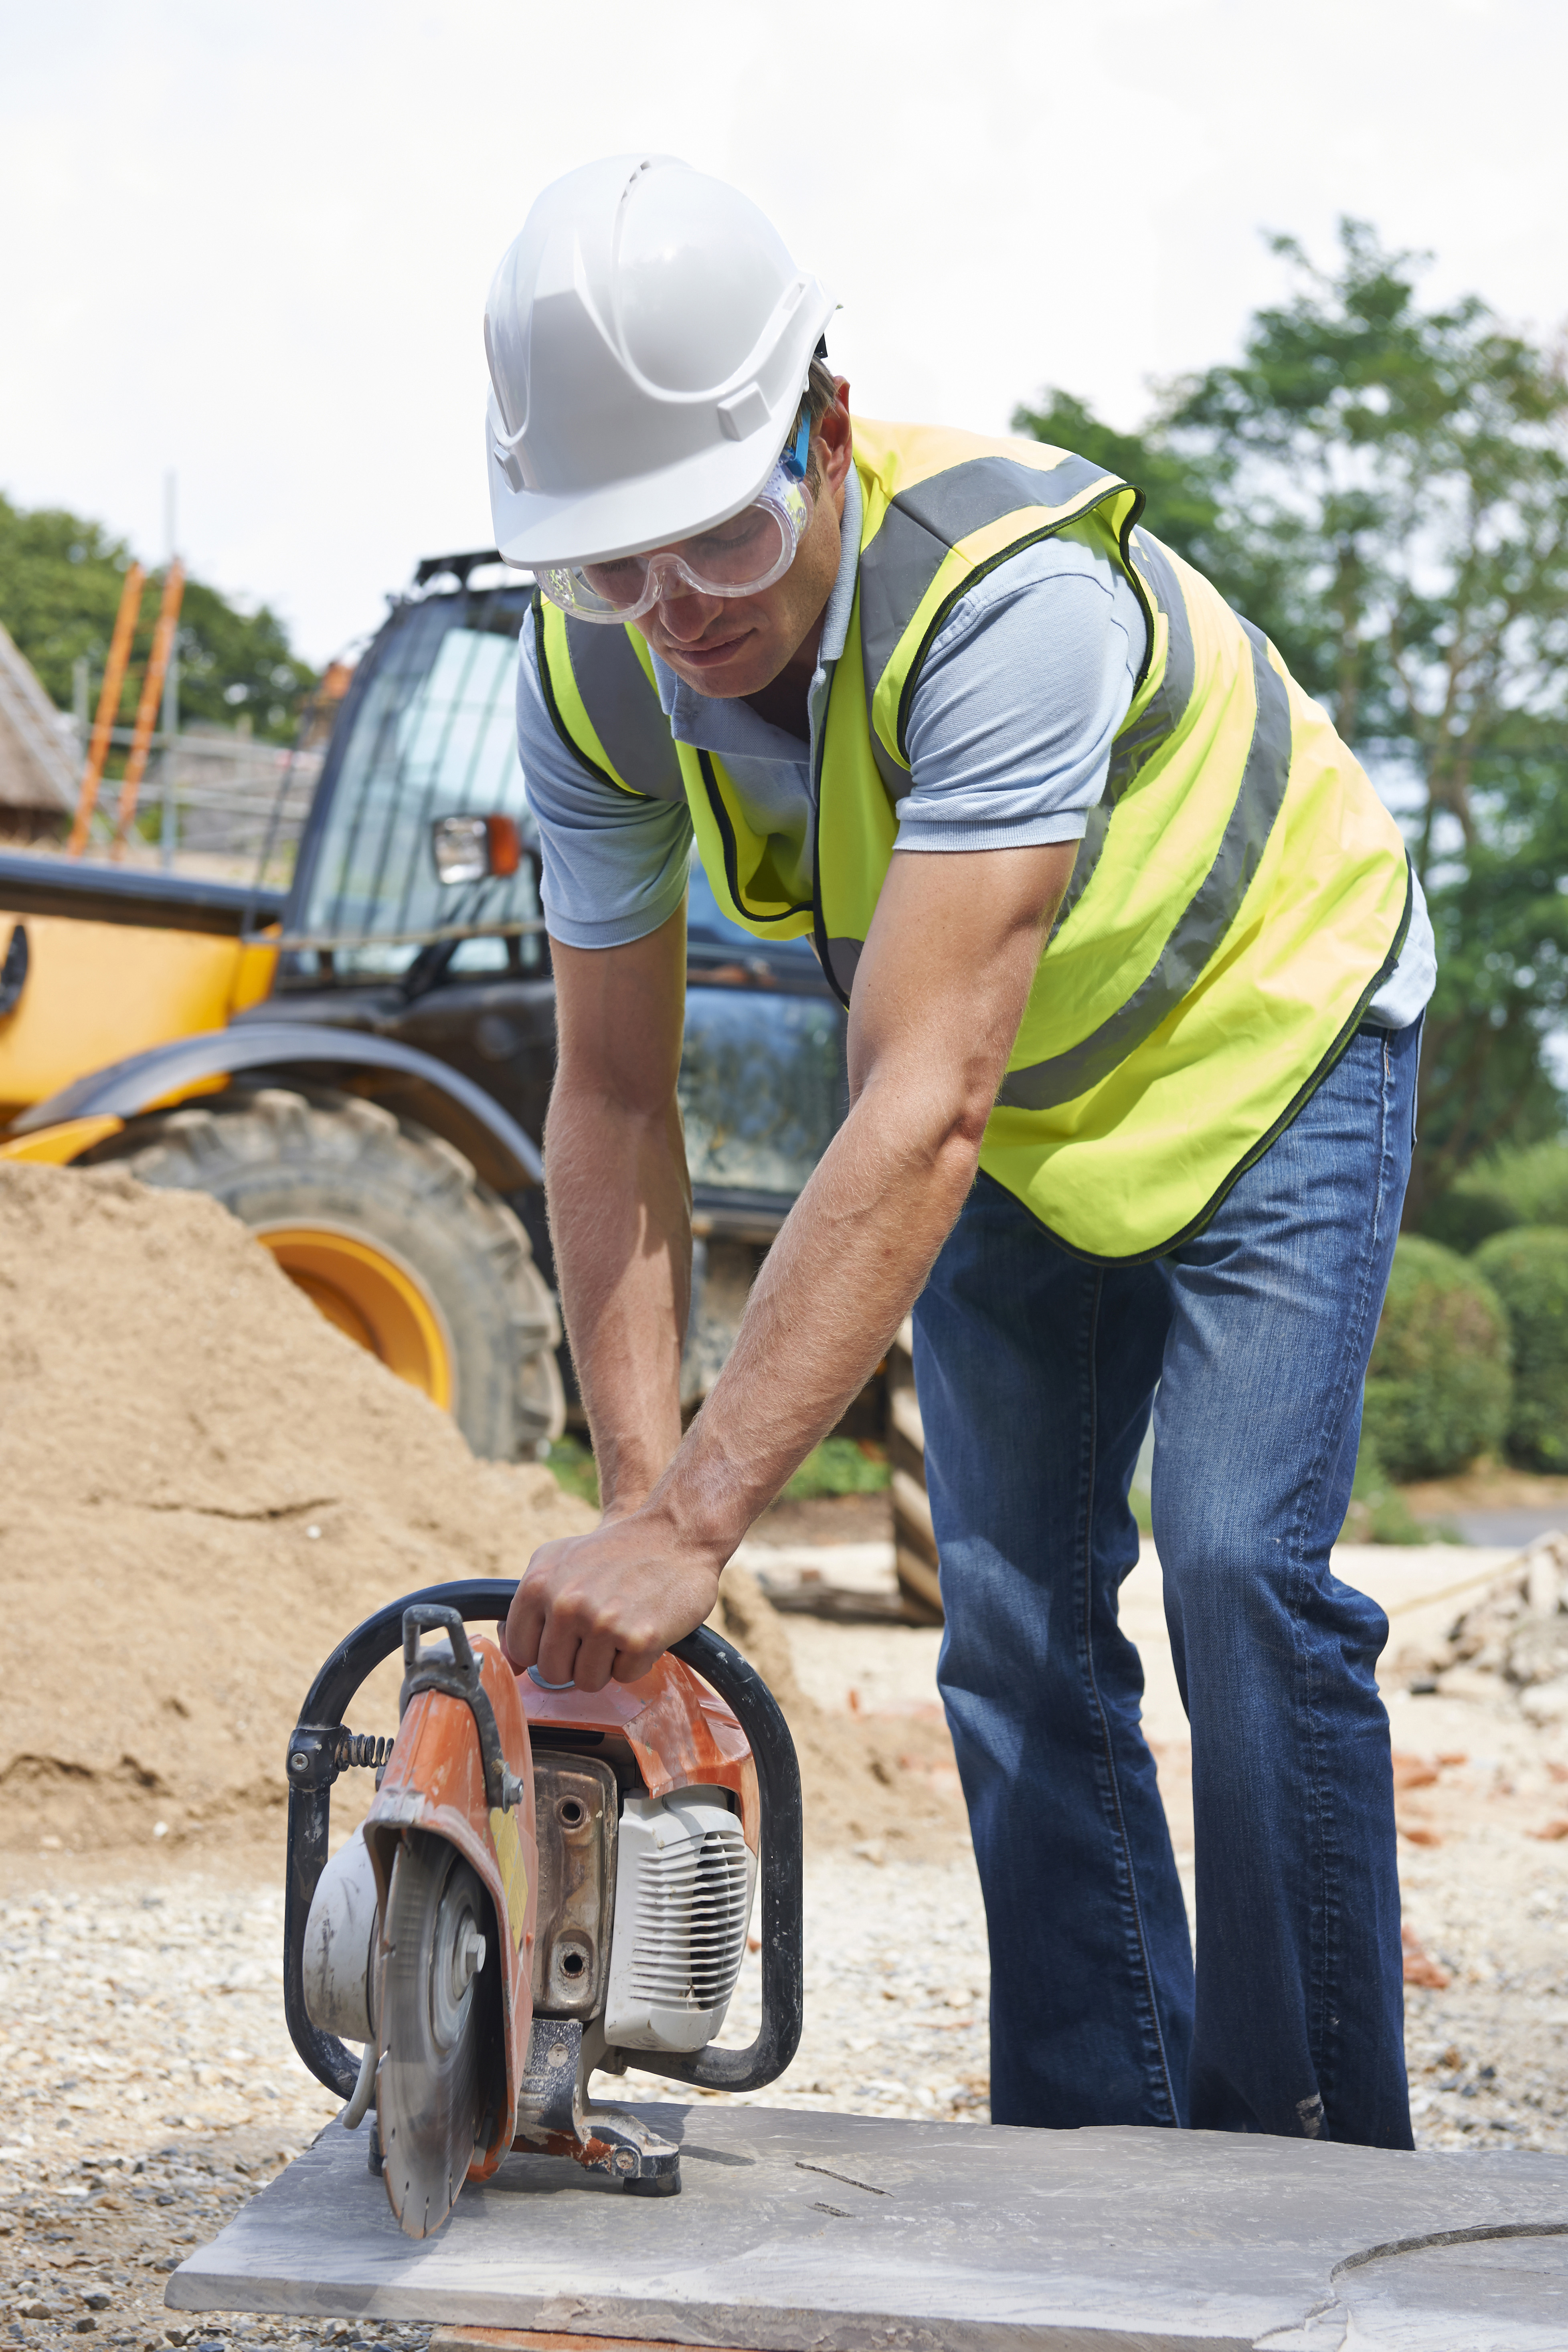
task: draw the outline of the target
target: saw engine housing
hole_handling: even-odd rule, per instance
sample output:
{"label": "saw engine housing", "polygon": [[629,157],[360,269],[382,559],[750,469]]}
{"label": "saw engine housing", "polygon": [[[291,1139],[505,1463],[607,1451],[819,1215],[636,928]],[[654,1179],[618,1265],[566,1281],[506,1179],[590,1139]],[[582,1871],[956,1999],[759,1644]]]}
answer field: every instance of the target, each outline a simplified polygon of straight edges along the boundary
{"label": "saw engine housing", "polygon": [[[514,2147],[544,2150],[617,2179],[634,2194],[676,2193],[679,2152],[634,2110],[599,2105],[588,2095],[591,2074],[637,2068],[730,2090],[760,2086],[787,2066],[800,2037],[800,1788],[792,1741],[775,1702],[740,1653],[703,1628],[637,1681],[594,1694],[552,1690],[512,1670],[494,1641],[468,1636],[468,1622],[503,1619],[512,1586],[479,1580],[410,1595],[361,1626],[318,1676],[291,1740],[284,2002],[296,2047],[317,2077],[345,2099],[351,2128],[374,2105],[371,2154],[403,2229],[416,2237],[442,2225],[465,2179],[489,2177]],[[364,1826],[326,1862],[331,1785],[356,1748],[341,1717],[358,1685],[400,1642],[405,1657],[400,1726]],[[763,2022],[748,2051],[714,2048],[742,1963],[758,1879],[762,1885]],[[364,2043],[356,2061],[342,2036]]]}

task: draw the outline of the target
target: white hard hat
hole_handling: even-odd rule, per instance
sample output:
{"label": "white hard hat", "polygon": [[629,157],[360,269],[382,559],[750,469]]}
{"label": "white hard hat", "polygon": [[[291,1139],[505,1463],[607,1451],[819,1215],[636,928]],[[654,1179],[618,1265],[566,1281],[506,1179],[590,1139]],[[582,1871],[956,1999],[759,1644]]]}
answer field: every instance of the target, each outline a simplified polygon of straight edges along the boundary
{"label": "white hard hat", "polygon": [[819,282],[795,267],[782,239],[759,209],[736,190],[668,156],[634,155],[606,159],[573,171],[542,192],[496,272],[486,304],[485,341],[492,389],[487,410],[487,461],[496,545],[508,562],[527,566],[592,562],[639,552],[710,528],[746,507],[764,486],[796,419],[811,359],[835,304]]}

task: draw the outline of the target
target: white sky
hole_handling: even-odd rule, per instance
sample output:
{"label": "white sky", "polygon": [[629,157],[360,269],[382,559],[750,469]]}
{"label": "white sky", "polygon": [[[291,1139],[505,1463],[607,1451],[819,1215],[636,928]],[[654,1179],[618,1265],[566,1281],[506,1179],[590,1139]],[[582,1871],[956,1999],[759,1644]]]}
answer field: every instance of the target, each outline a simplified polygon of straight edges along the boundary
{"label": "white sky", "polygon": [[482,303],[490,271],[542,184],[592,155],[646,146],[675,152],[745,187],[844,304],[830,346],[861,410],[1004,431],[1014,403],[1055,380],[1126,425],[1142,413],[1146,383],[1230,354],[1247,311],[1284,283],[1258,232],[1288,229],[1326,259],[1341,212],[1371,217],[1390,242],[1434,249],[1433,294],[1475,289],[1507,315],[1553,332],[1566,310],[1568,7],[1555,0],[920,0],[784,6],[757,0],[0,0],[0,488],[26,506],[58,503],[106,520],[153,562],[163,555],[163,476],[178,470],[181,546],[197,572],[235,595],[273,604],[313,661],[374,624],[420,554],[490,543],[482,453]]}

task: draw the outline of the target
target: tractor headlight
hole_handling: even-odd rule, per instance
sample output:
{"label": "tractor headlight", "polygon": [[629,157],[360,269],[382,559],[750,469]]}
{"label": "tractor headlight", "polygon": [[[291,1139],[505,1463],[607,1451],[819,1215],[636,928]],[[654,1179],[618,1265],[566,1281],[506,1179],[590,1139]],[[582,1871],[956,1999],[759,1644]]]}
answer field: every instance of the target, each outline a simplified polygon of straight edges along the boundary
{"label": "tractor headlight", "polygon": [[519,828],[513,819],[501,814],[484,815],[449,814],[434,819],[431,827],[432,854],[438,880],[444,886],[458,886],[515,874],[521,863],[521,848]]}
{"label": "tractor headlight", "polygon": [[489,840],[484,818],[474,816],[450,815],[435,819],[432,825],[433,856],[438,880],[447,887],[484,880],[489,871]]}

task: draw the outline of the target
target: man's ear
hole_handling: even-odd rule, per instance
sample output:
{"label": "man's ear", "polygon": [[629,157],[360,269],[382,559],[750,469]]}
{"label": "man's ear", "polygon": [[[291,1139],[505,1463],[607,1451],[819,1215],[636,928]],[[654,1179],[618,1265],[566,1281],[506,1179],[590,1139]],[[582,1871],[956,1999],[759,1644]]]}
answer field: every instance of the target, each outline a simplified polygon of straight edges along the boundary
{"label": "man's ear", "polygon": [[848,405],[849,385],[847,378],[835,377],[835,404],[825,412],[812,436],[820,452],[819,462],[824,486],[841,510],[843,488],[852,459],[852,427]]}

